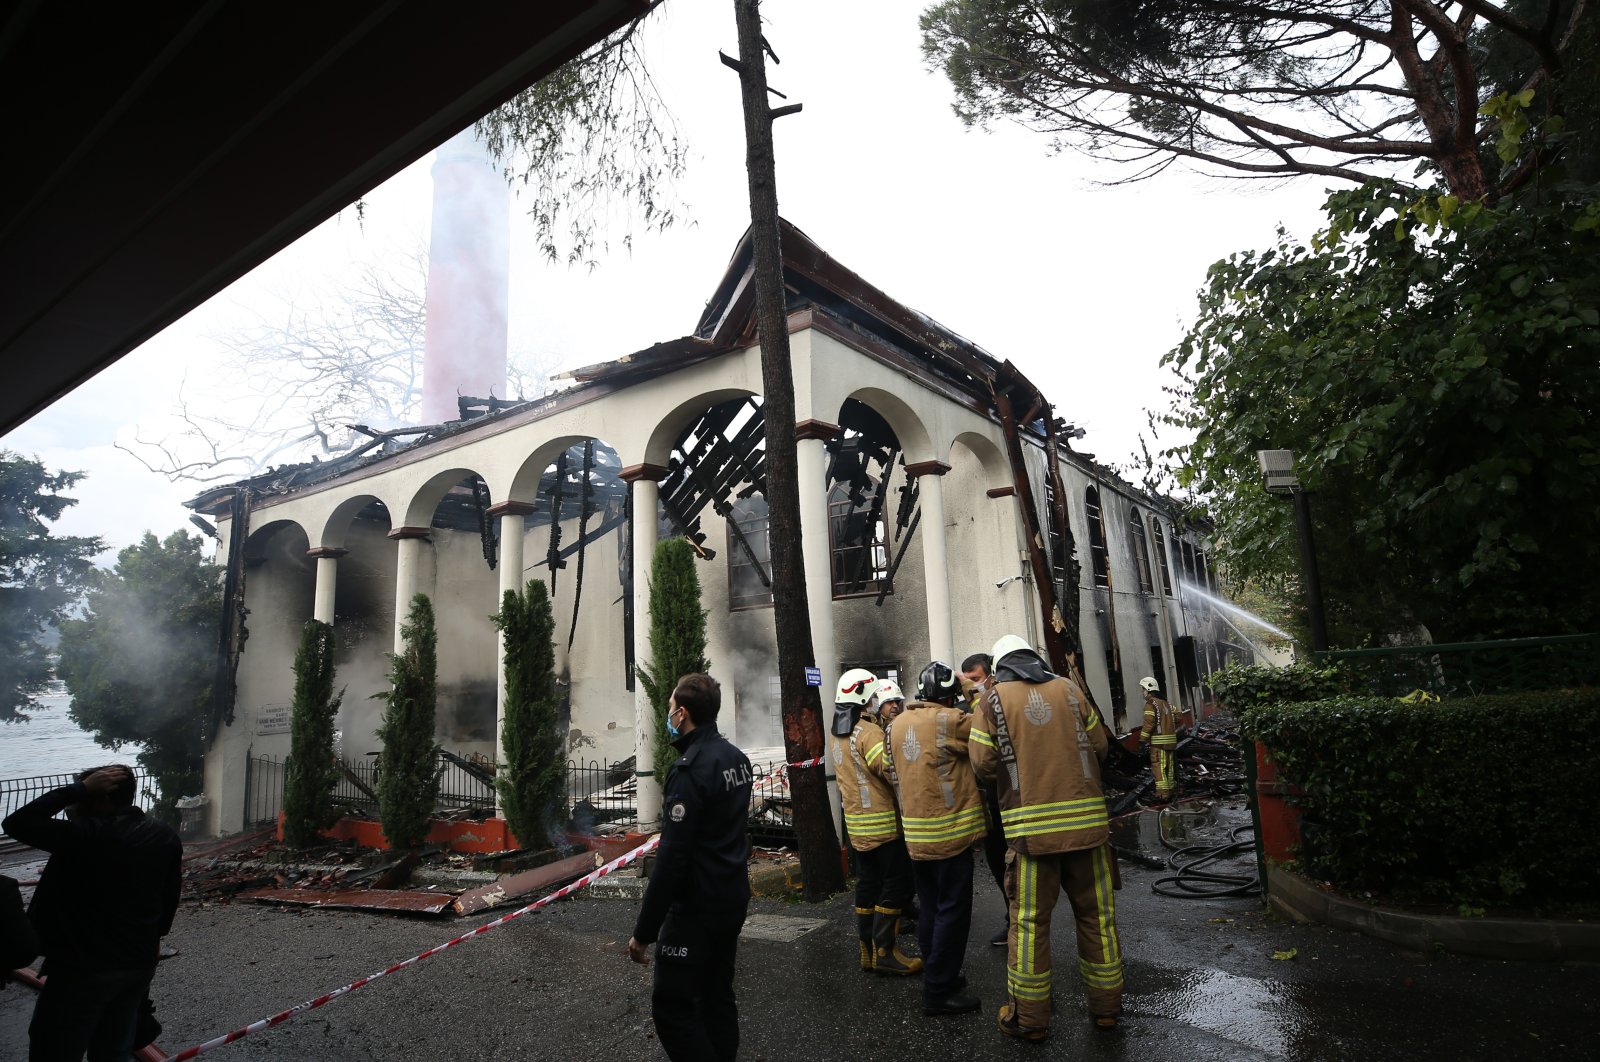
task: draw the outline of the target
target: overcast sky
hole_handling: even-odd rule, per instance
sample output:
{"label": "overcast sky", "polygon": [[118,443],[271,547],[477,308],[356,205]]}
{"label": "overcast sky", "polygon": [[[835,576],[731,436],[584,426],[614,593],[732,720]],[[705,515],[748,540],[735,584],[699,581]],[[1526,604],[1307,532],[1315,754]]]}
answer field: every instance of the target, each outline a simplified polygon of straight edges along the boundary
{"label": "overcast sky", "polygon": [[[1070,154],[1053,155],[1046,137],[1024,130],[968,131],[951,111],[949,83],[923,65],[917,21],[921,0],[766,0],[767,36],[783,63],[768,70],[771,84],[805,109],[776,123],[780,211],[841,263],[884,291],[1020,367],[1042,387],[1063,417],[1088,430],[1077,446],[1112,464],[1126,462],[1171,376],[1158,363],[1182,336],[1209,264],[1233,252],[1270,245],[1279,224],[1303,238],[1316,229],[1325,186],[1315,179],[1275,186],[1204,178],[1176,170],[1136,186],[1103,187],[1124,171]],[[511,346],[565,368],[607,360],[690,331],[748,221],[737,77],[718,62],[717,51],[737,52],[732,7],[726,0],[671,0],[652,20],[643,39],[647,58],[692,153],[679,193],[691,222],[663,234],[635,231],[631,253],[622,249],[620,228],[595,270],[548,265],[536,250],[532,226],[512,204]],[[180,391],[209,388],[221,336],[259,319],[284,297],[317,298],[339,290],[362,263],[414,252],[428,233],[432,152],[365,197],[364,219],[346,210],[0,442],[0,447],[39,456],[48,467],[85,470],[79,505],[56,524],[61,533],[104,535],[113,547],[188,525],[181,502],[201,489],[194,483],[168,483],[113,447],[136,436],[161,437]]]}

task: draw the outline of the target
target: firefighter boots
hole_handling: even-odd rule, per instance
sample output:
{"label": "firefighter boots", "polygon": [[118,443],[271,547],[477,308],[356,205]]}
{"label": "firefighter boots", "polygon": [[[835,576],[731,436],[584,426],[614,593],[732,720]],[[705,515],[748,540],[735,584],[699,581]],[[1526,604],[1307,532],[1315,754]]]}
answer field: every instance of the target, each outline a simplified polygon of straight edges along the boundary
{"label": "firefighter boots", "polygon": [[872,971],[875,967],[875,946],[874,931],[875,909],[871,907],[855,907],[860,945],[860,966],[863,971]]}
{"label": "firefighter boots", "polygon": [[900,910],[881,907],[875,907],[873,925],[874,947],[874,971],[880,974],[905,976],[922,972],[923,962],[922,958],[908,957],[899,951],[896,940],[899,930]]}

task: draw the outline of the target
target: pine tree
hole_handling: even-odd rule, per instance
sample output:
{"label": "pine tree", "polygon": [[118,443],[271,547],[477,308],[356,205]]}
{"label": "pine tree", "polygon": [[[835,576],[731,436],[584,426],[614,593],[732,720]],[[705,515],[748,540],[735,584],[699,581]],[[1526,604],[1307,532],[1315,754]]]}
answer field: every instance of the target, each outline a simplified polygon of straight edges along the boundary
{"label": "pine tree", "polygon": [[654,724],[661,733],[656,745],[655,775],[662,783],[678,755],[664,733],[668,702],[679,679],[686,674],[709,671],[710,665],[705,656],[706,640],[705,611],[701,606],[701,592],[692,549],[684,538],[671,538],[658,544],[652,563],[650,598],[651,627],[650,634],[651,661],[636,668],[654,710]]}
{"label": "pine tree", "polygon": [[377,695],[388,702],[377,734],[384,745],[378,787],[380,818],[385,836],[393,849],[416,848],[426,839],[443,769],[435,736],[437,641],[433,612],[428,595],[418,593],[413,599],[409,615],[402,628],[403,654],[391,654],[391,691]]}
{"label": "pine tree", "polygon": [[545,582],[531,579],[521,593],[506,591],[500,612],[493,617],[505,642],[505,703],[501,743],[505,762],[496,781],[504,817],[521,845],[528,847],[559,843],[564,809],[566,773],[558,715],[559,700],[555,682],[553,637],[554,623]]}
{"label": "pine tree", "polygon": [[335,817],[331,797],[339,776],[333,765],[335,722],[344,692],[334,693],[334,662],[335,642],[333,626],[314,619],[305,624],[294,664],[295,684],[291,725],[291,750],[286,769],[284,792],[284,840],[294,848],[310,847]]}

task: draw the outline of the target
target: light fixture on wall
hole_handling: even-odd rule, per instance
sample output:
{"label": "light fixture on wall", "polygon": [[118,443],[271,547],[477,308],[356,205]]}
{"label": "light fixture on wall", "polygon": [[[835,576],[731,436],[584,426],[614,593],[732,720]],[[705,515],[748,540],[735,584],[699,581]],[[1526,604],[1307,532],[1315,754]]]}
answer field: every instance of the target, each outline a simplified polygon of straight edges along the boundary
{"label": "light fixture on wall", "polygon": [[1327,636],[1315,549],[1309,494],[1301,483],[1295,468],[1295,454],[1288,450],[1263,450],[1257,452],[1265,492],[1277,496],[1293,500],[1301,558],[1302,575],[1305,586],[1312,649],[1319,652],[1328,649]]}
{"label": "light fixture on wall", "polygon": [[1029,582],[1029,577],[1028,573],[1023,573],[1001,579],[995,582],[996,589],[1003,589],[1011,583],[1015,581]]}

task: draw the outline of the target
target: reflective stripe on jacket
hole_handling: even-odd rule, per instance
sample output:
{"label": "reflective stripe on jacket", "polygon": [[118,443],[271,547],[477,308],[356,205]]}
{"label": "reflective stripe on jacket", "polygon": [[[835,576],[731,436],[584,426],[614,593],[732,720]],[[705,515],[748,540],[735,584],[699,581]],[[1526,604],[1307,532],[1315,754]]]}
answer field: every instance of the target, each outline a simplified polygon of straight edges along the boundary
{"label": "reflective stripe on jacket", "polygon": [[886,752],[893,761],[905,840],[912,860],[946,859],[965,850],[986,833],[982,805],[968,758],[972,717],[959,709],[910,700],[888,730]]}
{"label": "reflective stripe on jacket", "polygon": [[1177,745],[1178,714],[1164,699],[1146,694],[1143,721],[1143,736],[1151,745],[1159,747],[1171,747]]}
{"label": "reflective stripe on jacket", "polygon": [[851,845],[857,851],[870,851],[900,835],[898,812],[892,787],[886,779],[874,771],[880,767],[884,754],[884,732],[876,723],[863,719],[856,724],[849,738],[834,738],[832,753],[845,822]]}
{"label": "reflective stripe on jacket", "polygon": [[1055,677],[1038,685],[1020,680],[1000,682],[996,688],[1015,762],[1013,771],[1002,759],[991,697],[981,699],[978,717],[971,730],[971,759],[978,778],[996,783],[1003,829],[1009,848],[1028,856],[1089,849],[1105,843],[1109,836],[1109,820],[1100,780],[1099,761],[1105,757],[1109,742],[1100,718],[1078,688],[1066,679]]}

